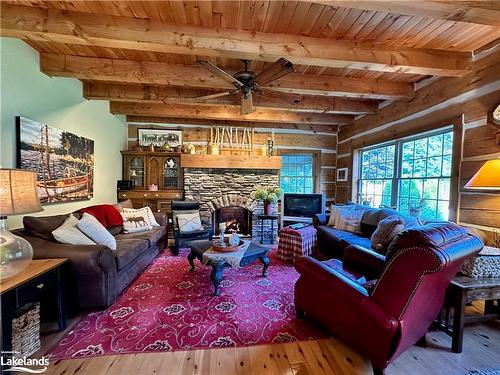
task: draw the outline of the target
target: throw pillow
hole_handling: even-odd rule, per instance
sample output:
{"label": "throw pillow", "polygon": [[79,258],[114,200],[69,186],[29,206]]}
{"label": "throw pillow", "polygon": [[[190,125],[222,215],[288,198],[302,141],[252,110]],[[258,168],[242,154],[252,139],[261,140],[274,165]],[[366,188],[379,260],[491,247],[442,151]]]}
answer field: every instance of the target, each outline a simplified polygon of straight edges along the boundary
{"label": "throw pillow", "polygon": [[116,240],[108,231],[94,216],[87,213],[83,213],[81,220],[78,221],[77,225],[80,230],[98,244],[106,246],[112,250],[116,250],[117,245]]}
{"label": "throw pillow", "polygon": [[361,208],[355,207],[354,209],[346,208],[340,208],[339,206],[337,215],[336,226],[335,224],[336,229],[356,233],[361,233],[360,231],[361,221],[363,214],[365,210]]}
{"label": "throw pillow", "polygon": [[93,245],[97,244],[88,237],[79,229],[77,225],[79,220],[73,215],[69,215],[65,222],[58,228],[51,233],[57,241],[64,244],[81,245]]}
{"label": "throw pillow", "polygon": [[126,199],[128,200],[120,201],[112,206],[120,212],[122,212],[124,208],[132,209],[134,208],[131,199]]}
{"label": "throw pillow", "polygon": [[151,230],[152,226],[148,224],[148,223],[142,213],[137,210],[126,209],[121,213],[123,220],[123,231],[126,233],[132,233],[146,231]]}
{"label": "throw pillow", "polygon": [[152,227],[155,227],[160,226],[157,222],[151,208],[146,206],[142,208],[138,209],[123,208],[122,215],[123,216],[123,214],[129,215],[133,213],[134,217],[142,217],[146,223]]}
{"label": "throw pillow", "polygon": [[203,230],[200,217],[199,212],[194,213],[190,213],[182,214],[177,215],[178,225],[180,233],[187,233],[196,231]]}
{"label": "throw pillow", "polygon": [[338,222],[339,214],[339,209],[346,209],[353,210],[358,208],[359,206],[352,204],[348,204],[344,205],[331,205],[330,208],[330,216],[327,225],[335,228]]}
{"label": "throw pillow", "polygon": [[388,247],[391,242],[396,236],[399,233],[405,229],[405,221],[400,216],[396,215],[391,215],[384,219],[379,222],[377,228],[371,236],[371,240],[372,248],[381,254],[385,255]]}

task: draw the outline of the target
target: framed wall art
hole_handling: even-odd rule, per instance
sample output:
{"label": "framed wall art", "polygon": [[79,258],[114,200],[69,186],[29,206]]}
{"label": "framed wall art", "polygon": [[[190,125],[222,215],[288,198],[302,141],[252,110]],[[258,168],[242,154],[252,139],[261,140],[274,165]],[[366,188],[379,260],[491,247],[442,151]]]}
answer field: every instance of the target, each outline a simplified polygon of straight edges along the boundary
{"label": "framed wall art", "polygon": [[42,204],[55,203],[61,203],[80,200],[87,200],[93,198],[94,182],[94,141],[67,131],[57,129],[37,121],[18,116],[16,120],[17,168],[37,171],[37,191]]}
{"label": "framed wall art", "polygon": [[337,178],[336,180],[340,182],[348,181],[348,168],[340,168],[338,169],[337,170]]}
{"label": "framed wall art", "polygon": [[178,130],[162,129],[146,129],[138,128],[138,134],[139,146],[149,146],[153,145],[158,147],[162,146],[166,143],[173,148],[178,146],[182,146],[182,131]]}

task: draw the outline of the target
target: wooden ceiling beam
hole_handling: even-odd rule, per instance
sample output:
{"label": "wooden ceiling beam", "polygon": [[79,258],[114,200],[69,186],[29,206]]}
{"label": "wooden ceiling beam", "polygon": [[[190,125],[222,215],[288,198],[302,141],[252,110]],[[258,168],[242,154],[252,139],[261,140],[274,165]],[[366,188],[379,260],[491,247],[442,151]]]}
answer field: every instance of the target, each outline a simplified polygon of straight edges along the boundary
{"label": "wooden ceiling beam", "polygon": [[237,59],[246,59],[272,62],[283,56],[296,64],[341,68],[345,68],[427,75],[460,76],[469,71],[472,53],[418,48],[395,47],[350,41],[316,38],[297,35],[269,33],[211,28],[190,25],[161,23],[149,20],[115,16],[13,5],[2,3],[0,16],[2,36],[16,37],[23,39],[55,42],[146,51]]}
{"label": "wooden ceiling beam", "polygon": [[398,14],[430,18],[453,21],[487,25],[498,27],[500,26],[500,5],[494,1],[407,1],[395,0],[391,1],[387,0],[380,1],[374,0],[363,1],[363,0],[348,1],[340,0],[300,0],[303,1],[317,3],[325,5],[344,7],[364,10],[379,11]]}
{"label": "wooden ceiling beam", "polygon": [[354,116],[344,115],[308,113],[258,109],[249,114],[243,115],[240,112],[240,106],[222,105],[214,105],[201,107],[196,105],[180,105],[132,103],[116,102],[110,102],[110,112],[114,114],[149,116],[172,118],[185,118],[215,120],[263,122],[284,123],[300,123],[320,125],[344,125],[352,123]]}
{"label": "wooden ceiling beam", "polygon": [[[234,90],[234,86],[209,72],[201,66],[188,66],[156,62],[99,58],[41,53],[40,58],[41,71],[50,76],[70,77],[93,81],[103,81],[119,83],[132,83],[146,85],[158,85],[228,90]],[[396,82],[387,80],[350,78],[333,76],[329,77],[293,73],[288,76],[274,82],[267,87],[277,90],[299,94],[333,96],[342,96],[359,98],[388,99],[407,97],[413,97],[415,86],[411,83]]]}
{"label": "wooden ceiling beam", "polygon": [[[158,103],[171,104],[178,104],[195,103],[200,106],[204,106],[216,104],[239,105],[241,101],[241,94],[238,93],[201,102],[195,100],[194,98],[212,93],[214,91],[200,90],[193,90],[169,87],[114,84],[102,82],[83,82],[83,96],[88,99],[101,100],[107,100],[117,102]],[[265,90],[262,95],[253,94],[253,103],[256,108],[275,110],[285,110],[297,112],[308,112],[342,114],[364,114],[377,112],[378,106],[378,101],[372,100],[360,100],[320,96],[310,96],[279,93]]]}
{"label": "wooden ceiling beam", "polygon": [[159,124],[175,126],[180,125],[192,125],[204,127],[207,127],[215,125],[226,126],[241,126],[257,128],[282,129],[291,130],[297,130],[316,133],[335,133],[339,130],[337,125],[319,125],[299,123],[264,123],[248,121],[243,124],[241,122],[221,120],[194,119],[171,118],[152,116],[145,116],[127,115],[126,119],[129,125],[136,124]]}

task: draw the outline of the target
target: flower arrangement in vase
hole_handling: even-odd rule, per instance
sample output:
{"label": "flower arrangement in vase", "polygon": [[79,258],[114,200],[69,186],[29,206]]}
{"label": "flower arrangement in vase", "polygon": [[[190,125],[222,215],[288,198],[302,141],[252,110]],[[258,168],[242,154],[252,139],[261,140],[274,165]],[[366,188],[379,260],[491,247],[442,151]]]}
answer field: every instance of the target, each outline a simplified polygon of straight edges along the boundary
{"label": "flower arrangement in vase", "polygon": [[255,199],[262,200],[264,204],[264,215],[272,215],[273,209],[273,205],[277,203],[280,196],[281,192],[279,187],[267,187],[257,186],[254,191],[253,195]]}

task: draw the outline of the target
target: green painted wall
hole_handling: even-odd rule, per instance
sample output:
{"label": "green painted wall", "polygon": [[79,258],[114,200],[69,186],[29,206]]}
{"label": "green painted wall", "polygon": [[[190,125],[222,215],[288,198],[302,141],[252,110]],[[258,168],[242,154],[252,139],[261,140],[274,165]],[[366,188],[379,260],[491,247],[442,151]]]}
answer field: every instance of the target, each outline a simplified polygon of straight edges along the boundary
{"label": "green painted wall", "polygon": [[[40,72],[38,52],[19,40],[8,38],[0,38],[0,49],[1,69],[0,80],[1,122],[0,139],[1,143],[0,156],[0,166],[12,168],[16,165],[15,124],[15,116],[23,116],[94,140],[95,152],[95,172],[94,199],[62,204],[44,205],[44,211],[34,215],[48,215],[71,212],[79,208],[94,204],[116,202],[116,180],[121,178],[121,150],[125,149],[127,144],[127,129],[124,117],[115,116],[110,113],[107,101],[86,100],[82,96],[82,86],[79,80],[67,78],[51,78]],[[9,217],[9,228],[22,227],[22,217]]]}

